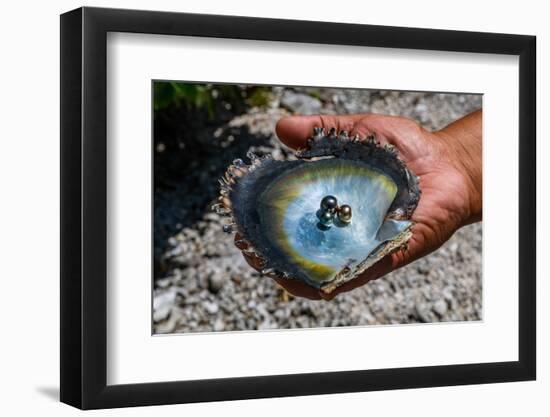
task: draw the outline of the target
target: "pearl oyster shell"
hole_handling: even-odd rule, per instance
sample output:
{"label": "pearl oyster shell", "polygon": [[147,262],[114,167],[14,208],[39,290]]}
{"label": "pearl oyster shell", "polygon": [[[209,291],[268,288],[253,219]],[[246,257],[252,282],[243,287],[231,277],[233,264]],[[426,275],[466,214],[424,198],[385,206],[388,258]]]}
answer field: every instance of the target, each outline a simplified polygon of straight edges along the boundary
{"label": "pearl oyster shell", "polygon": [[[411,229],[413,223],[410,218],[419,201],[420,193],[418,179],[397,156],[396,150],[390,145],[381,146],[372,135],[365,140],[349,137],[345,131],[337,135],[333,128],[328,134],[323,129],[315,128],[306,148],[297,152],[298,161],[274,161],[269,155],[260,158],[249,152],[250,165],[236,159],[221,180],[220,203],[214,207],[217,212],[228,216],[232,221],[223,228],[228,232],[238,232],[249,252],[255,254],[263,264],[262,273],[292,279],[298,279],[327,293],[357,276],[383,257],[406,246],[412,234]],[[336,196],[338,201],[353,207],[353,216],[350,224],[337,224],[325,228],[319,221],[319,203],[327,195]]]}

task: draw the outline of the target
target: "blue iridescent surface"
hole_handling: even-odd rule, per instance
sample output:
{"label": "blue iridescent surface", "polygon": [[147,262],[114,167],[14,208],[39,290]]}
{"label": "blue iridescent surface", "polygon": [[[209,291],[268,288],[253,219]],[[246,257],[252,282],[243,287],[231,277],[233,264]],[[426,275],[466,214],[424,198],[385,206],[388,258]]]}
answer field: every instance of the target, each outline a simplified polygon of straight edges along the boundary
{"label": "blue iridescent surface", "polygon": [[[347,267],[353,269],[368,258],[368,256],[384,242],[392,240],[412,224],[408,221],[385,220],[397,192],[397,186],[389,176],[361,162],[336,159],[326,159],[304,164],[289,170],[275,179],[260,195],[258,202],[258,211],[262,228],[269,238],[271,243],[284,258],[276,260],[282,265],[288,265],[284,269],[298,271],[312,286],[330,281],[341,271]],[[339,205],[351,205],[353,215],[350,223],[343,224],[336,217],[333,222],[320,221],[320,204],[325,196],[335,196]]]}
{"label": "blue iridescent surface", "polygon": [[[410,225],[409,221],[388,220],[379,234],[382,224],[395,195],[384,187],[377,177],[372,178],[364,175],[344,175],[326,179],[320,179],[304,186],[297,197],[287,207],[284,216],[283,226],[291,247],[301,256],[314,262],[329,266],[338,271],[346,266],[355,265],[365,259],[369,253],[385,241],[390,240],[402,232]],[[317,213],[321,199],[327,195],[335,195],[339,202],[350,205],[353,209],[353,217],[351,223],[344,225],[337,222],[328,228],[320,226]]]}

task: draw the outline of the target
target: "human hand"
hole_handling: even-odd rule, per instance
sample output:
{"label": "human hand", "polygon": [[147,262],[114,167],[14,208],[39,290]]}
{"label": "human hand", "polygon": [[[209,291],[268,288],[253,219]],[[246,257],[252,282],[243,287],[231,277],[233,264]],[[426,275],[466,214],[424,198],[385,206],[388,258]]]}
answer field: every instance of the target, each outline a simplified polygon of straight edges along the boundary
{"label": "human hand", "polygon": [[[352,290],[426,255],[437,249],[453,235],[456,230],[465,225],[481,220],[482,210],[482,174],[481,109],[436,132],[429,132],[413,121],[405,118],[372,114],[296,116],[282,118],[277,124],[276,131],[279,139],[293,149],[304,148],[314,127],[334,128],[338,131],[344,130],[363,139],[373,134],[382,145],[388,143],[396,147],[398,155],[419,178],[422,195],[412,218],[414,222],[413,233],[406,249],[397,251],[385,257],[359,276],[337,288],[329,294],[292,279],[275,278],[279,284],[292,294],[311,299],[331,299],[340,293]],[[260,259],[244,252],[246,261],[258,270],[261,266]],[[239,245],[238,235],[235,244],[242,249]]]}

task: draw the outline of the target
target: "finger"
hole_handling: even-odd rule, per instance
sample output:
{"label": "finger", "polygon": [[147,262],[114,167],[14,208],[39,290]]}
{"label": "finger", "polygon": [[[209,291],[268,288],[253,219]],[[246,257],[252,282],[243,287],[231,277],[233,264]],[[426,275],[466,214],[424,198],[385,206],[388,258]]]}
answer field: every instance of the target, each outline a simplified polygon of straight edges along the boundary
{"label": "finger", "polygon": [[338,132],[342,130],[352,131],[356,123],[365,116],[358,113],[354,115],[322,115],[300,116],[291,116],[285,117],[279,120],[276,126],[276,132],[279,139],[286,145],[292,148],[297,149],[305,146],[307,139],[311,137],[314,127],[324,127],[327,131],[334,127]]}
{"label": "finger", "polygon": [[239,233],[236,233],[234,240],[234,243],[237,248],[241,250],[244,250],[248,248],[248,244],[242,237]]}
{"label": "finger", "polygon": [[253,268],[257,270],[257,271],[261,271],[264,264],[263,260],[254,253],[252,253],[242,252],[243,256],[248,264]]}
{"label": "finger", "polygon": [[319,291],[295,279],[283,278],[275,277],[274,280],[289,293],[297,297],[307,298],[313,300],[319,300],[321,297]]}

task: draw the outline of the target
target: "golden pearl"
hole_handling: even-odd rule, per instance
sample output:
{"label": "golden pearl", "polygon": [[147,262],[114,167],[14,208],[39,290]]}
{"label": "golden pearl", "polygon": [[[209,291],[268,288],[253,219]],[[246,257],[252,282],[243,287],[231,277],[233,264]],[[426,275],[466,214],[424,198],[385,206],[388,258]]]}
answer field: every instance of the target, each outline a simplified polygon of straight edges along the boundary
{"label": "golden pearl", "polygon": [[344,223],[348,223],[351,221],[352,215],[352,210],[350,206],[348,205],[344,205],[340,206],[337,213],[338,217],[339,220]]}

